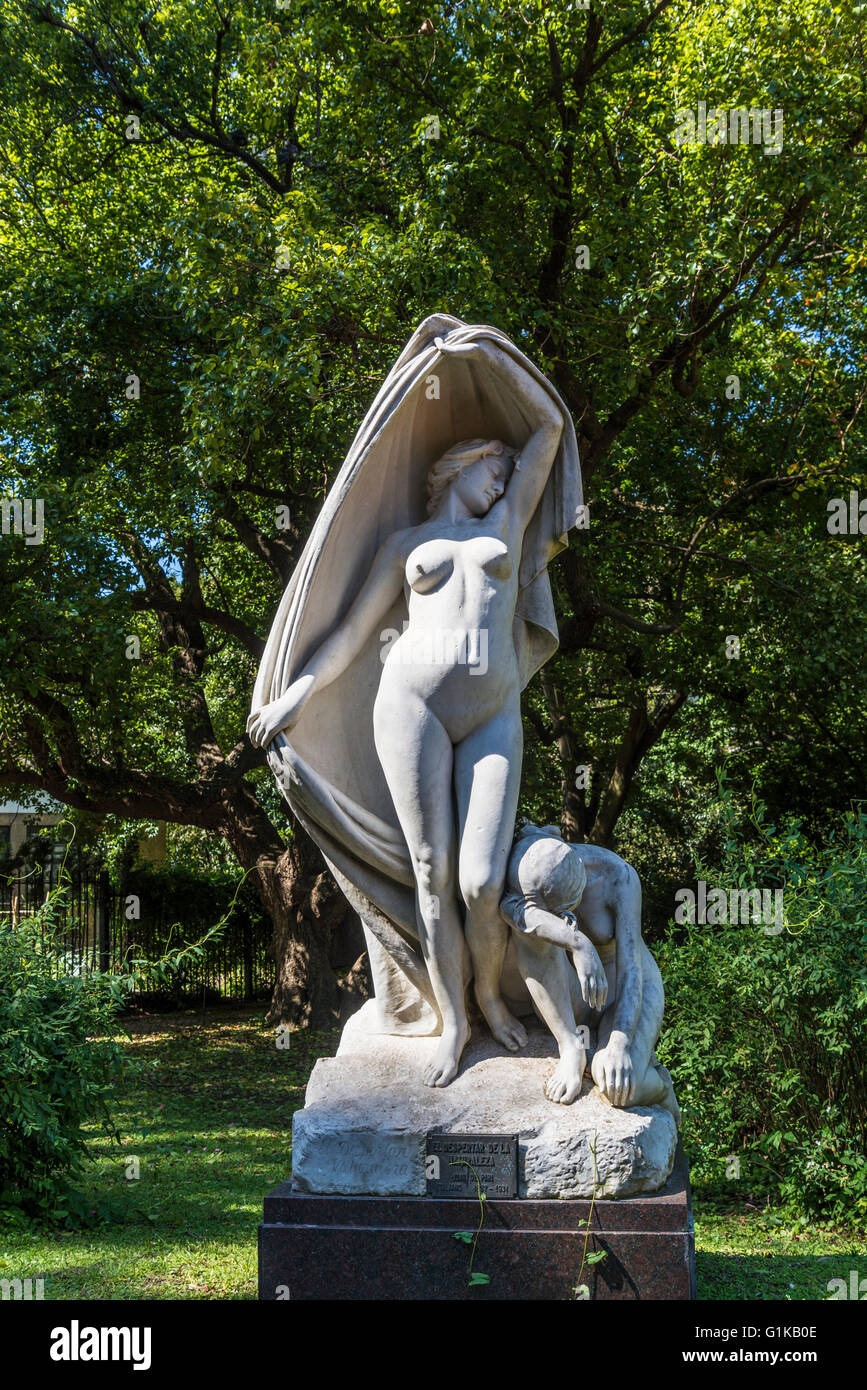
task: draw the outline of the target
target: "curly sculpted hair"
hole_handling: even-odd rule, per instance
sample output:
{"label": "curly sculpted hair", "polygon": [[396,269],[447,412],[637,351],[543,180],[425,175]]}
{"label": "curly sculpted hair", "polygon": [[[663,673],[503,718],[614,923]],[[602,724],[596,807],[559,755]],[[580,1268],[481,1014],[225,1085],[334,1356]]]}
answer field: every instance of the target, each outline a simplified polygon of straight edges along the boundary
{"label": "curly sculpted hair", "polygon": [[466,467],[482,458],[492,455],[500,456],[507,460],[515,457],[518,451],[498,440],[482,439],[469,439],[455,444],[433,464],[429,472],[427,482],[428,496],[427,511],[429,516],[433,515],[439,506],[445,491],[452,482]]}

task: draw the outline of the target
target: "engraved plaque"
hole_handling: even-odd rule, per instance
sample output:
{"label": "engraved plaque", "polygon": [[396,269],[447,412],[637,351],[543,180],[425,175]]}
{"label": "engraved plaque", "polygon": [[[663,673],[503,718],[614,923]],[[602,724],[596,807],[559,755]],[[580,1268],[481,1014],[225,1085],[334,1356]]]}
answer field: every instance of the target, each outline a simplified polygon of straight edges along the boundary
{"label": "engraved plaque", "polygon": [[426,1166],[427,1196],[478,1199],[477,1175],[482,1190],[488,1198],[515,1198],[517,1194],[517,1179],[518,1135],[429,1133],[426,1138]]}

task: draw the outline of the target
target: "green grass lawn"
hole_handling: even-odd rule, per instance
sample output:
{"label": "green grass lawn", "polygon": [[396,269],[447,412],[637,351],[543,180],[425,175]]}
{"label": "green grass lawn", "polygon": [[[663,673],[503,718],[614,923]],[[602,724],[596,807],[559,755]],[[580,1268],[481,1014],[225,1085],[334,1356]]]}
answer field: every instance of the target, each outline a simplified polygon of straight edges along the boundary
{"label": "green grass lawn", "polygon": [[[199,1012],[130,1021],[129,1054],[135,1065],[117,1099],[116,1114],[122,1145],[98,1135],[90,1142],[95,1161],[85,1188],[98,1224],[83,1231],[42,1232],[0,1229],[0,1277],[44,1277],[46,1299],[221,1299],[256,1297],[256,1234],[264,1195],[291,1172],[291,1113],[303,1103],[304,1087],[317,1056],[335,1051],[338,1034],[292,1033],[288,1048],[277,1048],[274,1028],[264,1027],[264,1006],[256,1009]],[[138,1159],[139,1178],[128,1177],[133,1159]],[[114,1209],[100,1221],[100,1206]]]}
{"label": "green grass lawn", "polygon": [[851,1270],[857,1270],[860,1278],[867,1276],[867,1234],[832,1228],[795,1226],[772,1213],[735,1211],[717,1212],[706,1207],[697,1196],[694,1202],[696,1237],[697,1298],[715,1300],[829,1300],[828,1282],[835,1278],[844,1278],[848,1290]]}
{"label": "green grass lawn", "polygon": [[[292,1112],[303,1103],[304,1087],[315,1058],[335,1051],[338,1034],[292,1033],[289,1048],[278,1048],[262,1007],[144,1018],[129,1022],[128,1053],[135,1064],[115,1102],[123,1142],[119,1145],[95,1133],[90,1146],[95,1159],[86,1186],[95,1225],[82,1231],[34,1231],[20,1225],[0,1226],[0,1278],[44,1278],[46,1299],[254,1299],[256,1295],[256,1232],[265,1193],[290,1174]],[[772,1213],[747,1210],[719,1211],[696,1198],[697,1291],[700,1299],[827,1300],[829,1279],[867,1275],[867,1238],[849,1232],[787,1225]]]}

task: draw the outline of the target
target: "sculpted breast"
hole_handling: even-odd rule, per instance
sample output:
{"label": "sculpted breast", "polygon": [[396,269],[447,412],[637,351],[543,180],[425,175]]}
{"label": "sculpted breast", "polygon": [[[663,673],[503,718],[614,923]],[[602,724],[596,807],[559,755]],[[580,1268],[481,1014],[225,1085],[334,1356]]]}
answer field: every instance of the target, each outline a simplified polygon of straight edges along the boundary
{"label": "sculpted breast", "polygon": [[417,547],[408,557],[405,571],[407,583],[417,593],[428,593],[447,580],[453,572],[455,560],[455,543],[444,540],[432,540]]}
{"label": "sculpted breast", "polygon": [[512,559],[507,546],[501,540],[492,537],[480,538],[476,544],[480,547],[485,546],[486,554],[479,554],[480,561],[487,573],[493,578],[500,580],[507,580],[512,574]]}
{"label": "sculpted breast", "polygon": [[512,572],[512,559],[506,544],[496,536],[477,536],[466,540],[436,539],[425,542],[412,551],[407,560],[405,570],[407,583],[417,593],[427,593],[439,587],[451,577],[457,567],[466,570],[481,569],[493,579],[503,581],[508,579]]}

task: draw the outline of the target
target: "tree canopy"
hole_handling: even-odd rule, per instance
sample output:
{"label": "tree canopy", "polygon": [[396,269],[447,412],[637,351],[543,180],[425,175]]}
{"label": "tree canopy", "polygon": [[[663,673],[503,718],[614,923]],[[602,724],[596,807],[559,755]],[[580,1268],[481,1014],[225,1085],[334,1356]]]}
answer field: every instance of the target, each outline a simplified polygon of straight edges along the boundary
{"label": "tree canopy", "polygon": [[[815,818],[863,793],[865,753],[865,548],[857,506],[867,487],[864,458],[867,94],[863,6],[808,0],[788,15],[768,0],[516,4],[169,0],[146,11],[128,0],[34,3],[0,0],[0,140],[1,492],[44,502],[44,542],[16,533],[11,503],[0,540],[0,782],[13,793],[43,787],[68,805],[104,816],[159,818],[224,834],[242,865],[255,868],[285,957],[278,1014],[319,1019],[332,1007],[321,937],[304,924],[326,914],[311,865],[243,728],[255,671],[273,611],[364,410],[416,323],[437,309],[504,328],[551,378],[576,419],[590,520],[553,568],[562,649],[526,692],[525,810],[562,821],[567,834],[615,843],[623,810],[678,838],[689,833],[722,755],[742,782],[759,777],[767,801]],[[679,111],[782,112],[782,145],[677,141]],[[855,493],[856,531],[829,531],[829,501]]]}

